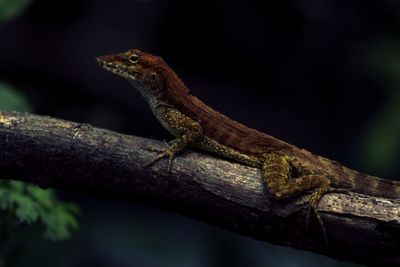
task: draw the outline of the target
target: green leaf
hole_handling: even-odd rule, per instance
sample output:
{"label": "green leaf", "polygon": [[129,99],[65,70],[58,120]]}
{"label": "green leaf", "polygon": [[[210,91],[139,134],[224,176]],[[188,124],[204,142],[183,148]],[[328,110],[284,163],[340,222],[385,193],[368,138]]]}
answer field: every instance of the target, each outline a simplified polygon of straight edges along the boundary
{"label": "green leaf", "polygon": [[53,240],[64,240],[69,238],[72,232],[78,230],[78,224],[76,216],[79,212],[79,207],[73,204],[61,202],[56,198],[54,190],[49,189],[45,190],[36,186],[16,181],[0,181],[0,209],[11,211],[17,217],[19,221],[31,224],[40,221],[45,227],[44,237]]}
{"label": "green leaf", "polygon": [[[24,112],[28,112],[32,110],[32,109],[28,101],[24,95],[20,93],[15,89],[11,86],[5,83],[1,82],[0,83],[0,110],[19,111]],[[0,0],[1,3],[2,0]],[[0,9],[1,11],[1,6]]]}
{"label": "green leaf", "polygon": [[15,214],[19,219],[22,222],[26,222],[30,224],[35,222],[38,219],[39,215],[38,211],[40,209],[36,203],[32,201],[27,197],[22,195],[16,195],[15,193],[14,198],[15,206]]}
{"label": "green leaf", "polygon": [[80,211],[76,205],[72,204],[59,203],[59,204],[54,206],[49,213],[42,214],[41,218],[44,225],[46,225],[46,230],[43,237],[53,240],[64,240],[70,238],[71,231],[76,231],[78,228],[78,223],[74,214]]}
{"label": "green leaf", "polygon": [[14,17],[23,11],[32,1],[33,0],[0,0],[0,22],[3,22],[13,18]]}

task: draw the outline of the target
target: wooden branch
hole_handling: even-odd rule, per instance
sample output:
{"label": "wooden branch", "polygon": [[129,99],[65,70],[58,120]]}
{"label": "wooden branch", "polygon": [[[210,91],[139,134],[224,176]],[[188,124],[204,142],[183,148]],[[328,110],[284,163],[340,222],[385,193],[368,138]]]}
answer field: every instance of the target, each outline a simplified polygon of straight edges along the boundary
{"label": "wooden branch", "polygon": [[331,193],[323,197],[319,206],[325,225],[330,243],[329,249],[324,242],[321,230],[314,218],[309,230],[305,232],[305,224],[307,208],[307,196],[278,201],[271,199],[264,186],[259,170],[200,153],[187,151],[175,159],[170,174],[165,159],[148,168],[143,168],[144,164],[155,157],[154,149],[163,147],[163,142],[137,137],[125,135],[87,125],[41,116],[11,112],[0,112],[0,172],[3,177],[31,182],[40,186],[95,193],[127,199],[169,209],[247,236],[257,239],[323,254],[338,259],[371,265],[400,266],[400,200],[392,200],[356,194]]}

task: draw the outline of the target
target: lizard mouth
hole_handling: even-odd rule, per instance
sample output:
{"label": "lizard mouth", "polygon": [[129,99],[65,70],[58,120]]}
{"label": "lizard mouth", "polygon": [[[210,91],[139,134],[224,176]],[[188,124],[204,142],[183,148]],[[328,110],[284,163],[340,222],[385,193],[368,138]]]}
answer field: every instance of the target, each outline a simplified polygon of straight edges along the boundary
{"label": "lizard mouth", "polygon": [[126,66],[120,64],[107,61],[103,60],[100,56],[100,58],[96,58],[97,61],[102,68],[115,74],[123,77],[130,80],[137,80],[137,76],[138,72],[136,72],[130,68],[129,68]]}

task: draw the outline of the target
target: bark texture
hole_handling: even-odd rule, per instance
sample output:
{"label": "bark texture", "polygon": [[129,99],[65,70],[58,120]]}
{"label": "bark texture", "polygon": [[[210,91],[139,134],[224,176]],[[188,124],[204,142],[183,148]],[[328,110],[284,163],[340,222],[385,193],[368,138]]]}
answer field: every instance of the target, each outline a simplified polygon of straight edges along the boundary
{"label": "bark texture", "polygon": [[187,151],[175,158],[171,171],[167,173],[167,160],[161,160],[152,167],[142,168],[156,155],[154,150],[164,147],[162,142],[118,133],[82,124],[37,115],[12,112],[0,112],[0,172],[3,178],[20,180],[34,183],[42,187],[48,187],[106,195],[135,201],[172,210],[186,215],[253,238],[322,254],[338,259],[369,265],[400,266],[400,199],[393,200],[352,193],[333,193],[325,195],[319,205],[320,212],[325,224],[329,240],[329,247],[325,244],[320,227],[314,218],[307,232],[305,228],[308,195],[277,201],[272,199],[265,188],[259,170],[200,153]]}

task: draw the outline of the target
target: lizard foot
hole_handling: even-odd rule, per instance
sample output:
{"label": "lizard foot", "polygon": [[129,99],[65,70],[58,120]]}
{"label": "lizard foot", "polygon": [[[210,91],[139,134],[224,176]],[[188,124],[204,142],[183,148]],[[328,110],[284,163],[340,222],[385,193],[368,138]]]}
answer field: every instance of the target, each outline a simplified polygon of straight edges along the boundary
{"label": "lizard foot", "polygon": [[313,192],[309,200],[309,206],[306,218],[306,223],[305,227],[306,231],[308,230],[311,219],[311,213],[313,213],[319,224],[325,241],[329,249],[329,245],[327,233],[322,219],[319,212],[318,211],[318,204],[324,194],[330,190],[326,188],[321,187],[323,188],[319,188]]}
{"label": "lizard foot", "polygon": [[144,167],[148,167],[151,166],[160,160],[167,157],[169,158],[168,165],[168,169],[167,167],[168,173],[171,169],[172,163],[173,158],[175,157],[176,151],[175,152],[172,146],[170,146],[164,139],[164,141],[166,144],[166,148],[162,149],[149,149],[152,151],[160,153],[153,159],[144,165]]}

